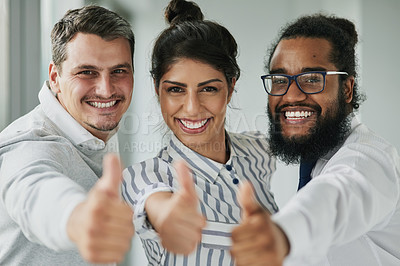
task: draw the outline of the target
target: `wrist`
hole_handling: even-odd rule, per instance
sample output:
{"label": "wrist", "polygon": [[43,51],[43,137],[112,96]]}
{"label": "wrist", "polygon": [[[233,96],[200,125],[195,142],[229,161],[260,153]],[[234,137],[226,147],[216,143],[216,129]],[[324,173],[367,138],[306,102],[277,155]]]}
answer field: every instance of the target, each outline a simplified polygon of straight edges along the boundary
{"label": "wrist", "polygon": [[151,224],[155,231],[159,232],[160,227],[161,228],[164,218],[162,218],[166,215],[164,213],[167,209],[167,205],[173,194],[172,192],[156,192],[148,197],[146,200],[144,208],[147,215],[146,220],[147,222]]}
{"label": "wrist", "polygon": [[278,244],[280,252],[283,258],[284,258],[289,255],[290,249],[290,243],[288,238],[282,228],[278,225],[274,223],[273,223],[275,230],[274,229],[277,241],[278,239]]}

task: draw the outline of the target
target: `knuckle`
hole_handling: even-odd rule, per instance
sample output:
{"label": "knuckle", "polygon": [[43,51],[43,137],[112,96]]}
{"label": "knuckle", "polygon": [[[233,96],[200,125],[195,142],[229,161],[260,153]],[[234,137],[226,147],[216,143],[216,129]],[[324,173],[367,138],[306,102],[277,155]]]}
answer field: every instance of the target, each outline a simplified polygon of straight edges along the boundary
{"label": "knuckle", "polygon": [[231,238],[234,243],[237,239],[238,237],[238,232],[236,228],[234,228],[231,233]]}
{"label": "knuckle", "polygon": [[96,227],[89,227],[86,232],[87,237],[88,237],[87,241],[87,245],[91,245],[92,243],[92,241],[91,240],[95,238],[98,234],[98,231]]}

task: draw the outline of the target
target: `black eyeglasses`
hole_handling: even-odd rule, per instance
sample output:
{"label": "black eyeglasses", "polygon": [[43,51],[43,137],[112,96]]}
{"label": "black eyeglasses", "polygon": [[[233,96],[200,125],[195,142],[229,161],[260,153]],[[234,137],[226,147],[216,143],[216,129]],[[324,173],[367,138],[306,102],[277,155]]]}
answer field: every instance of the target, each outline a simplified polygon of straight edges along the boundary
{"label": "black eyeglasses", "polygon": [[314,71],[310,72],[306,72],[295,75],[275,74],[265,75],[261,76],[265,90],[269,95],[274,96],[281,96],[286,94],[292,82],[295,81],[298,87],[303,93],[308,94],[314,94],[319,93],[323,91],[325,87],[325,79],[326,75],[336,75],[334,74],[343,75],[348,75],[348,72],[328,71]]}

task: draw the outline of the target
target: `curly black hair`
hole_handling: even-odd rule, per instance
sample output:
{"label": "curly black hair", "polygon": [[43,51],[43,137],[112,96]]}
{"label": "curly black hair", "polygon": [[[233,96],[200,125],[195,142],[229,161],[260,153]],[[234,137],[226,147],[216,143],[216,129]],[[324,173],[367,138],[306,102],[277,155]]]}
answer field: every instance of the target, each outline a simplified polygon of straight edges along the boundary
{"label": "curly black hair", "polygon": [[[360,104],[365,100],[365,95],[359,92],[357,81],[357,74],[356,70],[357,66],[355,47],[358,41],[358,35],[354,23],[346,19],[333,16],[329,16],[318,13],[316,14],[301,17],[285,26],[282,30],[278,38],[269,50],[269,55],[265,65],[266,70],[269,71],[270,67],[271,59],[279,42],[284,39],[292,39],[300,37],[313,38],[322,38],[328,40],[331,44],[333,48],[329,59],[335,64],[339,71],[343,71],[354,77],[355,81],[353,91],[353,97],[351,103],[354,109],[358,109]],[[346,76],[340,76],[342,82],[348,77]]]}

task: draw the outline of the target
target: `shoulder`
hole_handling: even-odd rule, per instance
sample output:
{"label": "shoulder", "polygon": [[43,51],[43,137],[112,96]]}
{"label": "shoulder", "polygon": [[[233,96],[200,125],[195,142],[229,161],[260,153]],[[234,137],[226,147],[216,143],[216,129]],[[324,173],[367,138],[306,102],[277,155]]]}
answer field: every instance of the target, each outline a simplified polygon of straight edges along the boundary
{"label": "shoulder", "polygon": [[360,123],[357,127],[354,128],[352,132],[347,139],[345,143],[346,144],[357,143],[365,145],[371,145],[381,149],[386,149],[394,146],[391,144],[381,136],[380,136],[373,131],[364,124]]}
{"label": "shoulder", "polygon": [[54,124],[45,116],[42,110],[40,104],[37,107],[27,114],[21,117],[13,122],[3,130],[0,134],[0,147],[3,147],[7,145],[10,145],[24,141],[43,141],[49,140],[64,139],[58,131]]}
{"label": "shoulder", "polygon": [[124,178],[128,178],[137,176],[149,178],[159,176],[164,176],[171,175],[174,170],[171,162],[169,162],[162,158],[157,156],[134,164],[133,164],[126,168],[123,172]]}
{"label": "shoulder", "polygon": [[244,146],[248,149],[255,149],[263,151],[269,153],[269,148],[268,139],[267,135],[262,133],[263,132],[255,131],[248,131],[250,132],[232,133],[228,132],[229,138],[230,136],[231,143],[233,146],[238,145]]}
{"label": "shoulder", "polygon": [[42,113],[39,106],[26,115],[18,119],[8,126],[5,130],[0,133],[0,154],[1,160],[3,163],[6,158],[9,160],[15,160],[20,164],[28,164],[32,161],[37,161],[41,160],[48,161],[60,162],[68,160],[69,156],[73,151],[73,145],[69,140],[57,133],[56,129],[51,124]]}
{"label": "shoulder", "polygon": [[355,169],[368,175],[375,171],[381,170],[385,171],[385,176],[396,175],[392,173],[400,170],[400,158],[395,147],[367,127],[363,124],[359,124],[354,128],[341,147],[340,146],[334,154],[327,156],[326,160],[327,170],[329,166],[334,166],[339,164],[344,167],[348,167],[350,169]]}
{"label": "shoulder", "polygon": [[339,150],[351,151],[368,154],[368,156],[377,157],[386,156],[399,158],[395,147],[390,143],[382,137],[378,135],[364,124],[360,123],[358,126],[353,129],[351,133],[346,140],[343,145]]}
{"label": "shoulder", "polygon": [[169,191],[173,190],[174,184],[174,177],[176,173],[173,168],[171,163],[165,161],[158,157],[156,157],[137,163],[131,165],[123,170],[123,175],[122,194],[125,199],[133,205],[137,205],[136,199],[139,197],[145,196],[158,191]]}
{"label": "shoulder", "polygon": [[231,138],[232,137],[239,139],[256,139],[267,140],[267,135],[259,131],[243,131],[245,132],[236,133],[228,132],[228,134]]}

